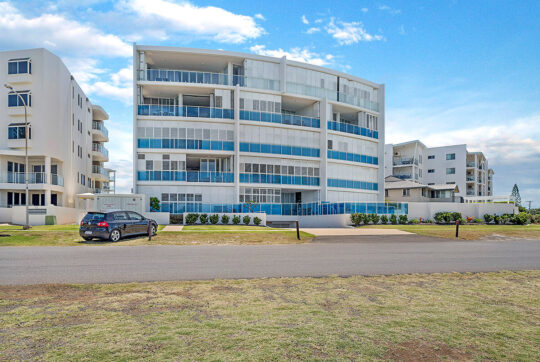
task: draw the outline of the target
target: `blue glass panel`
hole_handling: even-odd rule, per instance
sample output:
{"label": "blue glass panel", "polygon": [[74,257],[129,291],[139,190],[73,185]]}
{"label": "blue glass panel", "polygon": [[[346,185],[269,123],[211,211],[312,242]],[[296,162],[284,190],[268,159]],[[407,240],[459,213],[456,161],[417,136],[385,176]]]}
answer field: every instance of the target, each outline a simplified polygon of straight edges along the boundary
{"label": "blue glass panel", "polygon": [[244,142],[240,143],[240,152],[249,152],[249,143],[242,143]]}
{"label": "blue glass panel", "polygon": [[261,144],[261,152],[264,153],[271,153],[272,149],[271,145],[267,144]]}

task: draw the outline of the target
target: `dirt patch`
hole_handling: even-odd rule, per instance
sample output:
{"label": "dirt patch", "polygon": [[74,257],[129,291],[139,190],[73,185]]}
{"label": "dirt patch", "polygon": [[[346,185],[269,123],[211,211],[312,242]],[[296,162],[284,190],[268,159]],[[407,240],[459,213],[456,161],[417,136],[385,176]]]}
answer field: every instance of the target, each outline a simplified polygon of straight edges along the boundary
{"label": "dirt patch", "polygon": [[87,301],[91,298],[95,298],[95,291],[90,289],[72,285],[52,284],[42,284],[44,285],[12,286],[0,286],[0,299],[11,300],[21,300],[37,298],[41,300],[46,299],[48,304],[52,300],[50,299],[68,303],[80,301]]}
{"label": "dirt patch", "polygon": [[384,357],[385,360],[406,361],[424,361],[447,360],[469,361],[474,359],[473,358],[470,352],[451,347],[441,342],[421,340],[412,340],[396,344],[391,346]]}

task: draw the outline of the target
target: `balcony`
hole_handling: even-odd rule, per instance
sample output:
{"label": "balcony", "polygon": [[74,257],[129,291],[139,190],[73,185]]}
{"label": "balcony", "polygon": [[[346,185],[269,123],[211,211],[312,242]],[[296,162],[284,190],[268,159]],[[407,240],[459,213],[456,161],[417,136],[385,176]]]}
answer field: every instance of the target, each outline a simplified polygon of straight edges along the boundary
{"label": "balcony", "polygon": [[474,182],[475,180],[474,176],[466,176],[466,181],[469,182]]}
{"label": "balcony", "polygon": [[299,126],[316,128],[320,128],[320,120],[319,118],[304,116],[293,114],[275,113],[271,113],[254,111],[240,110],[240,120],[244,120],[264,122],[276,123]]}
{"label": "balcony", "polygon": [[476,195],[474,191],[472,190],[467,190],[467,193],[466,191],[467,196],[474,196]]}
{"label": "balcony", "polygon": [[476,166],[475,162],[466,162],[466,167],[468,168],[472,168],[476,167]]}
{"label": "balcony", "polygon": [[202,118],[232,119],[234,119],[234,111],[231,109],[214,108],[195,106],[175,106],[153,105],[138,105],[138,115],[153,116],[183,117]]}
{"label": "balcony", "polygon": [[108,151],[102,144],[98,143],[93,143],[92,146],[92,155],[94,160],[99,161],[105,162],[108,161],[109,157]]}
{"label": "balcony", "polygon": [[[6,113],[10,116],[20,116],[24,117],[25,111],[24,106],[11,106],[7,108],[8,112]],[[31,106],[27,106],[26,108],[27,112],[27,116],[31,116],[32,114],[32,108]]]}
{"label": "balcony", "polygon": [[57,174],[51,174],[51,184],[54,185],[60,186],[64,186],[64,180],[62,176]]}
{"label": "balcony", "polygon": [[108,137],[108,129],[104,126],[102,122],[94,121],[92,123],[92,130],[93,140],[100,142],[108,142],[109,138]]}
{"label": "balcony", "polygon": [[373,131],[375,130],[368,129],[351,124],[339,122],[332,121],[328,121],[328,130],[330,130],[347,133],[378,139],[378,131]]}
{"label": "balcony", "polygon": [[396,166],[405,166],[418,165],[418,160],[413,158],[414,157],[403,157],[399,158],[394,158],[393,161],[393,165]]}
{"label": "balcony", "polygon": [[234,172],[216,172],[194,171],[138,171],[138,181],[171,181],[188,182],[221,183],[234,183]]}
{"label": "balcony", "polygon": [[91,176],[95,179],[99,179],[104,181],[108,181],[109,179],[109,171],[101,166],[97,165],[92,165],[92,172],[93,176]]}
{"label": "balcony", "polygon": [[393,175],[394,177],[404,180],[412,179],[412,175],[410,174],[403,174],[401,175]]}

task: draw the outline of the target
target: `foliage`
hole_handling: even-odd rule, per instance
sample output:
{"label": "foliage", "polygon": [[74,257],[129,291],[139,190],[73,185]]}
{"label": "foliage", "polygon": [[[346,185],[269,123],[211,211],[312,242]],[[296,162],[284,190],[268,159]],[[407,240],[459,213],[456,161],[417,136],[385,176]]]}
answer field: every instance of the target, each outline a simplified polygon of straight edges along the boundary
{"label": "foliage", "polygon": [[245,215],[242,220],[245,225],[249,225],[250,221],[251,221],[251,217],[249,215]]}
{"label": "foliage", "polygon": [[418,224],[419,222],[419,220],[414,218],[410,220],[409,219],[409,224]]}
{"label": "foliage", "polygon": [[352,213],[350,216],[351,222],[354,226],[358,226],[362,223],[364,214],[358,213]]}
{"label": "foliage", "polygon": [[199,216],[197,213],[191,213],[186,215],[186,223],[189,225],[191,225],[196,223]]}
{"label": "foliage", "polygon": [[397,216],[394,214],[393,213],[390,217],[390,220],[391,224],[395,225],[396,223],[397,225]]}
{"label": "foliage", "polygon": [[204,213],[199,216],[199,220],[201,224],[206,224],[208,221],[208,215],[205,213]]}
{"label": "foliage", "polygon": [[520,212],[519,214],[513,215],[512,220],[513,223],[519,225],[523,225],[528,224],[530,219],[530,215],[528,213],[524,212]]}
{"label": "foliage", "polygon": [[501,221],[501,216],[497,215],[494,215],[493,217],[494,223],[498,225],[499,224],[500,224],[502,220]]}
{"label": "foliage", "polygon": [[182,224],[183,222],[183,215],[181,214],[171,214],[170,217],[170,221],[168,221],[172,224]]}
{"label": "foliage", "polygon": [[379,223],[380,217],[378,214],[371,214],[371,220],[375,225]]}
{"label": "foliage", "polygon": [[521,199],[518,186],[516,185],[518,184],[514,184],[511,195],[514,199],[516,204],[519,205],[521,205]]}
{"label": "foliage", "polygon": [[159,211],[160,209],[160,203],[158,198],[154,197],[150,197],[150,207],[151,211]]}
{"label": "foliage", "polygon": [[476,218],[472,221],[475,223],[480,224],[482,223],[482,220],[478,218]]}
{"label": "foliage", "polygon": [[402,224],[407,224],[408,220],[408,219],[407,215],[400,215],[399,218],[399,223]]}
{"label": "foliage", "polygon": [[211,215],[209,219],[211,224],[217,224],[219,221],[219,216],[218,214],[215,214]]}
{"label": "foliage", "polygon": [[486,223],[491,223],[489,222],[493,221],[494,217],[493,219],[493,215],[488,214],[484,214],[484,219]]}
{"label": "foliage", "polygon": [[519,212],[528,212],[527,208],[524,207],[520,205],[518,207]]}
{"label": "foliage", "polygon": [[259,226],[261,224],[262,220],[258,217],[254,217],[253,219],[253,223],[257,226]]}
{"label": "foliage", "polygon": [[236,215],[234,215],[232,221],[234,225],[238,225],[240,222],[241,221],[240,216]]}
{"label": "foliage", "polygon": [[457,212],[437,212],[434,217],[436,222],[437,223],[441,224],[442,223],[451,223],[460,220],[461,223],[465,223],[465,221],[462,217],[461,213]]}
{"label": "foliage", "polygon": [[223,214],[221,218],[221,223],[225,225],[229,223],[230,217],[228,215],[224,214]]}
{"label": "foliage", "polygon": [[388,219],[387,215],[382,215],[381,218],[381,223],[383,224],[387,224],[389,220]]}

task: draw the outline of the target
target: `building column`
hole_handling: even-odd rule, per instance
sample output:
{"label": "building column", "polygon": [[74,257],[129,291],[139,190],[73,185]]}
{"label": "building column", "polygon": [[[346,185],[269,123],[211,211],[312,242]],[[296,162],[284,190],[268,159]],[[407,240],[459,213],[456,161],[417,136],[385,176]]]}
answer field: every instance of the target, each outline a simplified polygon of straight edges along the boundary
{"label": "building column", "polygon": [[228,85],[233,85],[233,66],[232,62],[228,62],[227,69],[228,80],[227,81]]}
{"label": "building column", "polygon": [[[384,161],[384,156],[385,134],[385,85],[383,84],[379,87],[378,96],[379,111],[378,128],[378,184],[378,196],[377,200],[380,202],[385,202],[385,196]],[[392,155],[392,163],[393,161],[393,153]]]}
{"label": "building column", "polygon": [[283,94],[284,93],[287,91],[286,86],[286,62],[287,64],[286,56],[283,56],[280,61],[280,69],[279,73],[280,83],[280,90]]}
{"label": "building column", "polygon": [[319,176],[320,180],[319,193],[319,202],[324,201],[328,201],[327,182],[327,160],[328,138],[328,130],[327,126],[328,122],[328,111],[330,106],[326,97],[320,101],[320,146],[319,144],[320,152],[320,167]]}
{"label": "building column", "polygon": [[46,206],[50,205],[51,197],[51,191],[49,186],[48,185],[52,184],[51,162],[51,159],[48,155],[44,157],[45,176],[46,180],[45,185],[45,206]]}
{"label": "building column", "polygon": [[239,173],[240,163],[240,100],[240,88],[238,84],[237,84],[234,91],[234,101],[233,105],[234,115],[234,203],[239,203],[239,179],[240,171]]}

